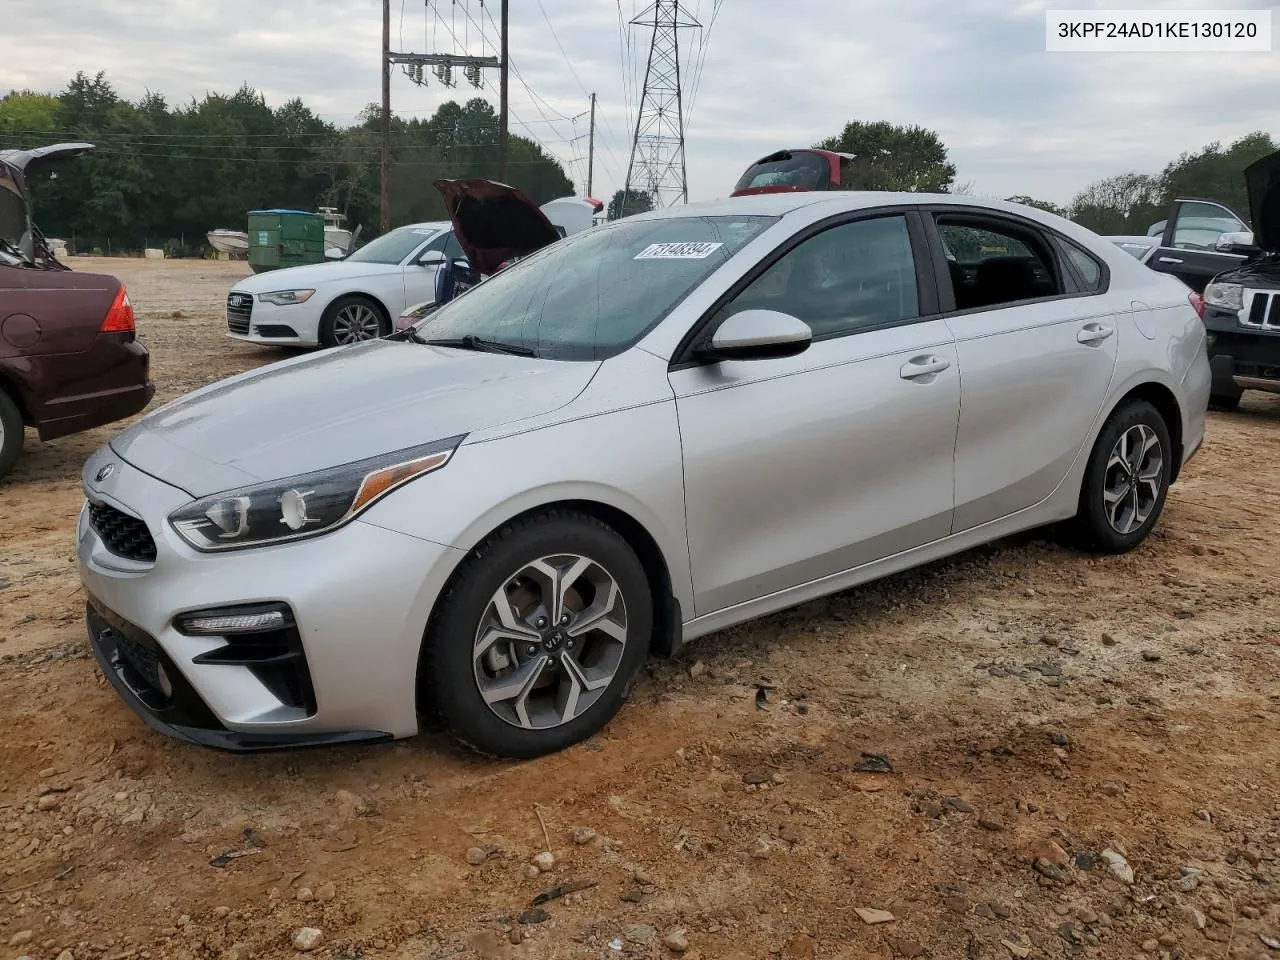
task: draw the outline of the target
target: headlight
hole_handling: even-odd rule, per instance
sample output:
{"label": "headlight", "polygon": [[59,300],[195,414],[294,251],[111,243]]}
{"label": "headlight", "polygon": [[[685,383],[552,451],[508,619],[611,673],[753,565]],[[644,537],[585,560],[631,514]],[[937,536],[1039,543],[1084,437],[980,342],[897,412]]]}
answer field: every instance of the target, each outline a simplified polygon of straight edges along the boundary
{"label": "headlight", "polygon": [[258,298],[260,302],[264,302],[279,305],[291,305],[304,303],[312,297],[315,292],[314,288],[303,290],[289,290],[260,294]]}
{"label": "headlight", "polygon": [[1235,283],[1222,283],[1214,282],[1207,286],[1204,293],[1204,301],[1206,305],[1225,310],[1238,311],[1243,308],[1243,286]]}
{"label": "headlight", "polygon": [[325,470],[210,496],[186,505],[169,515],[169,523],[189,545],[205,553],[278,543],[317,536],[340,527],[396,488],[445,465],[465,436],[461,436]]}

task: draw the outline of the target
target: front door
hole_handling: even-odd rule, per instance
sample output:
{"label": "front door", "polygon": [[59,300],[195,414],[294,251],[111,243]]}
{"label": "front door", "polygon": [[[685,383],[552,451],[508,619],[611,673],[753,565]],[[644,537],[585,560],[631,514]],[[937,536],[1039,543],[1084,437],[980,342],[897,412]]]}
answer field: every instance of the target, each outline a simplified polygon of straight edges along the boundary
{"label": "front door", "polygon": [[1198,293],[1202,293],[1212,278],[1243,263],[1245,256],[1220,252],[1216,248],[1217,241],[1224,233],[1243,232],[1250,228],[1229,208],[1215,202],[1198,200],[1178,200],[1174,204],[1166,221],[1159,248],[1147,259],[1147,265],[1158,272],[1174,275]]}
{"label": "front door", "polygon": [[956,500],[954,529],[957,533],[1032,507],[1054,493],[1068,472],[1100,411],[1115,369],[1121,320],[1131,311],[1129,297],[1106,292],[1106,268],[1085,251],[1062,238],[1054,239],[1028,220],[987,217],[970,213],[938,213],[935,218],[942,248],[950,252],[942,297],[945,306],[955,307],[946,320],[956,339],[962,389],[956,456]]}
{"label": "front door", "polygon": [[713,320],[705,337],[726,317],[745,309],[772,309],[796,316],[811,326],[815,340],[806,352],[793,358],[676,366],[671,373],[683,448],[688,536],[698,617],[815,580],[948,536],[952,524],[953,460],[960,390],[953,336],[931,310],[933,290],[918,283],[916,262],[927,263],[920,233],[914,245],[905,215],[895,214],[855,220],[827,228],[796,245],[751,281]]}

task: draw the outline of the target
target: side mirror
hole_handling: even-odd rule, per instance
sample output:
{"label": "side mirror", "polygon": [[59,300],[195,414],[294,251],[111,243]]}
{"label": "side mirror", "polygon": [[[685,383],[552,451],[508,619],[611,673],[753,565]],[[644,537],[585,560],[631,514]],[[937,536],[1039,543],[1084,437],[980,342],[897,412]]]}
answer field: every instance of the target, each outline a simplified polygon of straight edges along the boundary
{"label": "side mirror", "polygon": [[1230,232],[1222,234],[1217,241],[1215,247],[1218,252],[1223,253],[1242,255],[1250,255],[1258,252],[1258,248],[1254,243],[1254,237],[1251,231],[1244,231],[1240,232]]}
{"label": "side mirror", "polygon": [[747,310],[732,315],[719,325],[709,344],[697,351],[699,358],[711,361],[732,360],[754,360],[784,358],[797,355],[807,350],[812,341],[812,330],[808,325],[794,316],[771,310]]}
{"label": "side mirror", "polygon": [[346,254],[338,248],[334,247],[326,250],[324,255],[326,260],[331,261],[339,261],[345,258]]}
{"label": "side mirror", "polygon": [[422,254],[418,260],[418,264],[422,266],[436,266],[445,262],[446,258],[443,252],[439,250],[428,250]]}

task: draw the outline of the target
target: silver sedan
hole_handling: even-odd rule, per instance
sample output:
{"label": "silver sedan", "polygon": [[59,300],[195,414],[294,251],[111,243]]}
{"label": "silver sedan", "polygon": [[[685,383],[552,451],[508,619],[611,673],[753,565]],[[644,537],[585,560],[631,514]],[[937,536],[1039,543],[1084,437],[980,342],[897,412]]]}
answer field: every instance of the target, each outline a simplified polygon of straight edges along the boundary
{"label": "silver sedan", "polygon": [[1202,325],[1181,282],[1145,268],[1121,249],[1073,223],[1022,206],[947,196],[855,193],[776,194],[679,207],[625,219],[548,245],[393,337],[288,360],[206,387],[154,412],[98,450],[86,465],[77,549],[94,655],[119,693],[153,728],[199,743],[237,750],[412,736],[429,714],[472,747],[524,758],[557,750],[593,734],[619,710],[644,661],[708,633],[1031,528],[1060,524],[1083,549],[1116,554],[1138,547],[1157,523],[1170,485],[1202,442],[1210,380]]}

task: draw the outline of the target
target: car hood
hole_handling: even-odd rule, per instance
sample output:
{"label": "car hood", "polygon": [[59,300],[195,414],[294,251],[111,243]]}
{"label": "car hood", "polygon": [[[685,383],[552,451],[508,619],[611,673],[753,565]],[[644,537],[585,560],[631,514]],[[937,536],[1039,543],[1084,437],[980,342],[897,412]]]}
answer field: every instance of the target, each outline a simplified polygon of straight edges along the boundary
{"label": "car hood", "polygon": [[259,294],[294,289],[314,289],[325,283],[357,281],[366,277],[402,274],[404,268],[397,264],[387,264],[342,260],[290,267],[253,275],[237,282],[232,289],[237,291]]}
{"label": "car hood", "polygon": [[559,233],[543,211],[519,189],[489,180],[436,180],[434,184],[442,195],[457,239],[473,269],[484,275],[491,275],[506,261],[529,254],[560,239]]}
{"label": "car hood", "polygon": [[552,412],[573,400],[589,383],[599,363],[551,361],[381,340],[294,358],[209,385],[150,413],[110,442],[115,453],[130,464],[198,498],[260,481],[281,479]]}
{"label": "car hood", "polygon": [[1245,171],[1253,230],[1254,243],[1268,253],[1280,253],[1280,150],[1251,164]]}
{"label": "car hood", "polygon": [[93,144],[82,142],[72,142],[49,145],[27,150],[16,149],[0,151],[0,164],[9,167],[12,178],[26,197],[30,198],[27,183],[31,177],[47,170],[61,161],[80,156],[95,149]]}

